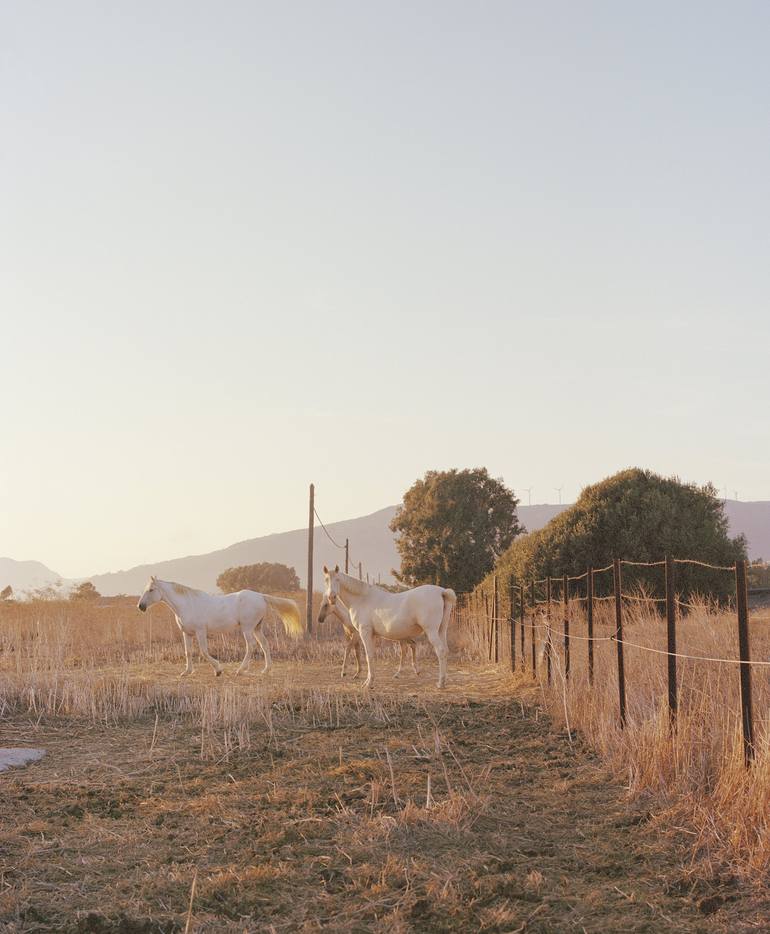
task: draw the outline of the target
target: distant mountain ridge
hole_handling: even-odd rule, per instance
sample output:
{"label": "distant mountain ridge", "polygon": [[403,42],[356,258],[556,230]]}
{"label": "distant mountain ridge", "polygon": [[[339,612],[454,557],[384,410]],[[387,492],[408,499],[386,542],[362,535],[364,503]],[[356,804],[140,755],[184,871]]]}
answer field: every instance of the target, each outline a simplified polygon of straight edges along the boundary
{"label": "distant mountain ridge", "polygon": [[[243,541],[220,550],[138,566],[124,571],[98,575],[89,578],[104,596],[141,593],[151,573],[205,590],[216,591],[216,577],[228,567],[265,561],[276,561],[295,567],[304,587],[307,573],[307,530],[303,528]],[[356,573],[359,560],[372,580],[392,581],[392,569],[400,567],[400,560],[389,524],[398,507],[390,506],[363,517],[327,524],[327,530],[336,542],[343,546],[346,538],[350,540],[351,573]],[[749,540],[749,557],[770,559],[770,501],[742,502],[729,500],[724,504],[731,535],[744,534]],[[0,558],[0,589],[9,583],[17,593],[55,583],[61,576],[39,562]],[[314,571],[315,587],[321,585],[323,564],[344,566],[344,550],[331,542],[322,528],[317,525],[315,530]],[[529,531],[536,531],[570,505],[538,504],[518,507],[519,519]]]}
{"label": "distant mountain ridge", "polygon": [[61,579],[61,576],[38,561],[19,561],[5,557],[0,557],[0,591],[9,584],[15,592],[22,592],[36,589],[54,584]]}

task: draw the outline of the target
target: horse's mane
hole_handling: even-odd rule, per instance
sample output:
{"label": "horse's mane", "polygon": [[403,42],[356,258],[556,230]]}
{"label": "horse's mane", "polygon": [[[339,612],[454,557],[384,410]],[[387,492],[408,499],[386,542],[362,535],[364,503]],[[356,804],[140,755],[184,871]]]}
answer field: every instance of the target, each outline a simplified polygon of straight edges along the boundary
{"label": "horse's mane", "polygon": [[178,594],[182,596],[199,594],[204,592],[180,583],[168,581],[157,581],[160,583],[165,583]]}
{"label": "horse's mane", "polygon": [[342,583],[349,592],[356,595],[363,595],[372,590],[381,591],[379,592],[388,593],[383,588],[379,587],[375,584],[371,584],[360,580],[342,572],[338,572]]}

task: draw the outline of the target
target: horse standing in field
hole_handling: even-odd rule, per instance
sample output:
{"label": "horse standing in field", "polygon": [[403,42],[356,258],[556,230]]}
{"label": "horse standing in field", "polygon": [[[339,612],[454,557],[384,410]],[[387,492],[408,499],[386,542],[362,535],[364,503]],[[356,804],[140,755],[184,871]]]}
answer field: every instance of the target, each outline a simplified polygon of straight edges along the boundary
{"label": "horse standing in field", "polygon": [[[319,610],[318,623],[322,624],[331,614],[342,624],[346,642],[341,671],[341,677],[345,678],[347,661],[351,650],[355,650],[356,664],[356,671],[352,678],[355,679],[359,676],[361,668],[360,650],[362,643],[348,611],[340,599],[331,604],[325,594]],[[394,678],[399,678],[405,661],[407,645],[411,650],[412,667],[416,676],[420,673],[416,664],[416,642],[412,639],[399,640],[400,654],[398,668],[394,674]]]}
{"label": "horse standing in field", "polygon": [[222,674],[222,665],[208,652],[208,634],[239,630],[246,641],[246,654],[235,675],[246,671],[257,642],[263,651],[265,663],[261,673],[266,673],[272,665],[269,647],[262,630],[262,625],[269,608],[274,609],[280,617],[288,634],[297,637],[304,629],[298,606],[293,600],[246,590],[224,595],[214,595],[176,583],[163,581],[152,576],[138,603],[138,609],[143,612],[156,603],[163,602],[172,610],[183,637],[186,665],[181,677],[189,676],[193,670],[191,654],[192,636],[196,637],[201,653],[214,669],[217,676]]}
{"label": "horse standing in field", "polygon": [[401,642],[415,639],[425,633],[437,656],[439,669],[438,688],[445,687],[448,651],[447,638],[448,625],[457,598],[453,590],[433,585],[424,585],[399,593],[391,593],[342,573],[337,565],[332,572],[324,566],[325,588],[325,600],[334,606],[339,598],[344,602],[365,649],[367,662],[367,677],[363,686],[370,687],[373,683],[373,638],[375,634],[387,639]]}

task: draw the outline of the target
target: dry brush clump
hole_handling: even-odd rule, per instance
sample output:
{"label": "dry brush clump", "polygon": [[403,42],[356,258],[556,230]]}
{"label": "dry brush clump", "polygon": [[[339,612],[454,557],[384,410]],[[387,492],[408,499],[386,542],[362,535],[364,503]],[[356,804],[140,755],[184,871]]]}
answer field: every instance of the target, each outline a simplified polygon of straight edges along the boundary
{"label": "dry brush clump", "polygon": [[[598,750],[637,799],[646,800],[662,826],[687,826],[699,858],[724,862],[760,877],[770,868],[770,668],[758,665],[752,669],[756,758],[750,770],[744,767],[739,680],[736,614],[695,598],[677,621],[677,652],[686,655],[732,660],[724,663],[678,658],[678,714],[674,731],[670,727],[667,694],[667,658],[666,623],[651,600],[624,600],[623,617],[627,720],[625,730],[619,724],[617,645],[610,638],[615,631],[614,604],[610,600],[595,603],[595,677],[593,687],[588,682],[585,606],[576,600],[569,603],[571,678],[564,677],[563,605],[556,600],[551,607],[552,655],[552,682],[548,686],[543,648],[548,623],[545,608],[539,606],[535,617],[538,673],[544,704],[555,719],[572,732],[578,730]],[[485,607],[478,603],[465,611],[464,643],[468,653],[482,659],[488,655],[491,623]],[[752,660],[770,661],[770,622],[755,613],[750,625]],[[500,623],[503,664],[510,664],[508,620]],[[525,626],[527,668],[531,670],[531,614]],[[516,630],[518,664],[521,660],[518,624]]]}

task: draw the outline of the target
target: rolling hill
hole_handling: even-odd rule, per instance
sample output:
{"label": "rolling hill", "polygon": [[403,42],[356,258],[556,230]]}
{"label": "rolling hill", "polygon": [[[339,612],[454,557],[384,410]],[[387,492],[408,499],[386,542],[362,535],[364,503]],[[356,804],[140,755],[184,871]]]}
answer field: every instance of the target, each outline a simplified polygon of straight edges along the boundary
{"label": "rolling hill", "polygon": [[61,580],[61,576],[38,561],[19,561],[5,557],[0,557],[0,590],[9,584],[15,592],[22,592],[32,590],[54,584]]}
{"label": "rolling hill", "polygon": [[[281,562],[295,567],[304,585],[306,576],[307,548],[307,533],[305,528],[246,540],[216,551],[143,565],[124,571],[99,575],[89,578],[105,597],[121,593],[136,594],[142,591],[151,573],[210,591],[216,590],[216,577],[227,567],[264,561]],[[399,559],[389,524],[397,507],[390,506],[363,517],[329,524],[326,528],[335,541],[343,545],[346,537],[350,539],[351,573],[355,572],[359,560],[373,580],[392,581],[392,568],[398,567]],[[726,510],[732,535],[743,533],[748,537],[750,558],[770,558],[770,501],[748,502],[726,501]],[[59,575],[39,562],[0,558],[0,588],[10,583],[16,593],[53,583],[61,579]],[[314,578],[318,587],[323,564],[344,563],[344,552],[331,542],[321,527],[316,526]],[[569,505],[540,504],[519,507],[519,518],[530,532],[540,528]]]}

